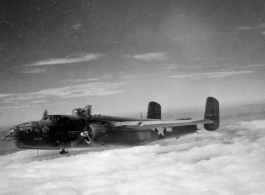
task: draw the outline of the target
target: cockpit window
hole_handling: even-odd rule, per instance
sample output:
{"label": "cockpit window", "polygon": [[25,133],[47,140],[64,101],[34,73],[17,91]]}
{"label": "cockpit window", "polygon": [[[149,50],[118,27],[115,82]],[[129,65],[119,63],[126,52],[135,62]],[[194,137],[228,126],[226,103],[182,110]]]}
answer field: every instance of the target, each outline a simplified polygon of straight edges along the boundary
{"label": "cockpit window", "polygon": [[55,124],[61,124],[62,122],[62,121],[61,117],[54,117],[54,119],[53,119]]}
{"label": "cockpit window", "polygon": [[41,119],[51,123],[56,124],[62,124],[62,120],[61,116],[46,116],[43,118]]}

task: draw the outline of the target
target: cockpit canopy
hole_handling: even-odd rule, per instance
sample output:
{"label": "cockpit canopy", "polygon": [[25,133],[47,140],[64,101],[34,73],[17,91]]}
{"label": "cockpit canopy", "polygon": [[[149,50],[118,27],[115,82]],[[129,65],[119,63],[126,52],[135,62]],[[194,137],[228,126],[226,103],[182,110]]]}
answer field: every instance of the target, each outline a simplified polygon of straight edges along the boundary
{"label": "cockpit canopy", "polygon": [[48,122],[52,124],[58,124],[58,125],[62,124],[62,119],[60,115],[47,115],[45,116],[40,120]]}

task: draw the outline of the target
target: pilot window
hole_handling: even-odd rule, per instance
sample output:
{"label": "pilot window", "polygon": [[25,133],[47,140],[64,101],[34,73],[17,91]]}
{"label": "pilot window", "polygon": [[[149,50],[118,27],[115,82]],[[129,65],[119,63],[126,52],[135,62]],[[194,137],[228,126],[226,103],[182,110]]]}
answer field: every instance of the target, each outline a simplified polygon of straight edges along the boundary
{"label": "pilot window", "polygon": [[47,116],[42,119],[43,120],[44,120],[51,123],[56,124],[62,124],[62,118],[59,116]]}
{"label": "pilot window", "polygon": [[57,124],[61,124],[62,122],[62,121],[61,117],[54,117],[54,123]]}

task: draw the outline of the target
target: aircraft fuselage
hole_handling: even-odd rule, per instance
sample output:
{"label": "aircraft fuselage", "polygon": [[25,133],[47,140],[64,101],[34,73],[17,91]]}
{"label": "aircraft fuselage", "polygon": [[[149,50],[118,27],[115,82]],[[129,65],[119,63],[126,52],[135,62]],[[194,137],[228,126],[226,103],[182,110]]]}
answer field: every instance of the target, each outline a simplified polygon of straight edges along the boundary
{"label": "aircraft fuselage", "polygon": [[167,128],[157,128],[146,130],[124,129],[127,127],[113,127],[107,123],[110,121],[115,121],[119,122],[128,121],[144,121],[157,120],[155,119],[138,119],[121,117],[107,116],[100,116],[96,115],[89,118],[91,133],[90,138],[84,138],[79,135],[86,130],[86,118],[81,116],[65,115],[48,115],[42,119],[43,120],[24,123],[16,126],[12,130],[13,132],[12,139],[16,146],[20,148],[37,149],[49,149],[72,148],[104,147],[113,146],[129,146],[142,145],[159,140],[166,139],[196,132],[197,130],[197,125],[182,126]]}

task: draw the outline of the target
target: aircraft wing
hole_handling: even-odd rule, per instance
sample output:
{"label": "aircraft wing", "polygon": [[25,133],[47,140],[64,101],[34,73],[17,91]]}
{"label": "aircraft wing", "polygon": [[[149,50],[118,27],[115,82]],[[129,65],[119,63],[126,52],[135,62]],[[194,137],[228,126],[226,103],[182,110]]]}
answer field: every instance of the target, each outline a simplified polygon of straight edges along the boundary
{"label": "aircraft wing", "polygon": [[203,119],[201,120],[185,120],[167,121],[163,121],[159,120],[153,121],[133,121],[115,122],[110,122],[110,124],[114,127],[122,127],[125,129],[132,130],[146,130],[154,128],[168,127],[185,126],[201,124],[210,124],[215,122],[212,120],[207,119]]}

